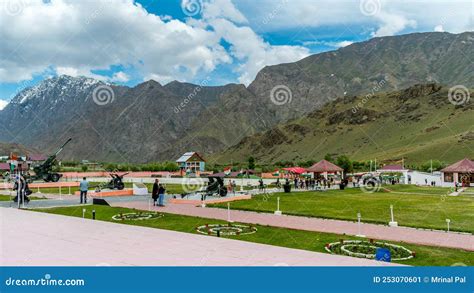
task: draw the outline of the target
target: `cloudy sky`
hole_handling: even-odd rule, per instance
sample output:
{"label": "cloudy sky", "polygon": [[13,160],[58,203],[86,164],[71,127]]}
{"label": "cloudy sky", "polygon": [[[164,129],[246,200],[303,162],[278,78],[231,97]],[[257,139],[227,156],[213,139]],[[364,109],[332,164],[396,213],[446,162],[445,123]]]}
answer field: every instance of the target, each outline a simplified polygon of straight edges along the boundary
{"label": "cloudy sky", "polygon": [[474,0],[437,1],[331,0],[118,0],[0,0],[0,108],[18,92],[25,87],[31,86],[48,77],[57,75],[86,76],[126,85],[133,85],[152,78],[163,84],[175,80],[199,83],[203,79],[215,85],[231,82],[249,84],[261,68],[267,65],[296,61],[310,54],[331,50],[373,37],[403,34],[415,32],[444,31],[454,33],[474,30]]}

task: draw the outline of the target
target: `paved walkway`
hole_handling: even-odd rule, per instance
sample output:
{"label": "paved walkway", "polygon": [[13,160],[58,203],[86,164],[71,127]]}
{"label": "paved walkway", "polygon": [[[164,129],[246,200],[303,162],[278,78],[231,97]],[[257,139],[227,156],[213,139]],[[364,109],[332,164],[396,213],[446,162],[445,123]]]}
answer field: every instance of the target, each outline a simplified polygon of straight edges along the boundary
{"label": "paved walkway", "polygon": [[[440,231],[425,230],[405,227],[391,227],[382,225],[363,223],[360,232],[367,237],[371,238],[425,245],[455,248],[474,251],[474,236],[469,234],[451,233]],[[245,211],[230,210],[231,221],[264,225],[294,229],[312,231],[332,233],[354,235],[359,234],[357,223],[348,221],[334,220],[284,215],[280,216],[267,213],[261,213]],[[153,207],[151,208],[163,212],[207,218],[226,220],[228,219],[228,211],[224,209],[195,207],[191,205],[178,204],[174,205],[170,204],[163,208]],[[110,205],[147,210],[149,206],[143,202],[115,202]]]}
{"label": "paved walkway", "polygon": [[235,240],[121,224],[7,208],[0,208],[0,266],[104,266],[108,265],[119,266],[279,266],[283,265],[298,266],[391,266],[395,264],[363,259],[299,250]]}

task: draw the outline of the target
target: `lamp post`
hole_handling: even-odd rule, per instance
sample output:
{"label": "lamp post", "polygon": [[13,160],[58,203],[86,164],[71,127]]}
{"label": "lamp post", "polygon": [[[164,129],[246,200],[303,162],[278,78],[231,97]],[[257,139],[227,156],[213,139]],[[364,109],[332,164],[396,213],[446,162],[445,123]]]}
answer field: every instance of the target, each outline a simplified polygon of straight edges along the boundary
{"label": "lamp post", "polygon": [[231,220],[230,209],[230,202],[227,203],[228,213],[228,222],[230,223],[234,222]]}
{"label": "lamp post", "polygon": [[398,225],[398,224],[394,219],[393,205],[390,205],[390,207],[391,221],[389,222],[389,226],[392,227],[397,227]]}
{"label": "lamp post", "polygon": [[359,212],[357,213],[358,225],[358,234],[355,236],[360,237],[365,237],[365,235],[362,235],[361,230],[361,213]]}
{"label": "lamp post", "polygon": [[276,215],[282,215],[282,213],[280,209],[280,197],[277,197],[277,210],[273,213]]}

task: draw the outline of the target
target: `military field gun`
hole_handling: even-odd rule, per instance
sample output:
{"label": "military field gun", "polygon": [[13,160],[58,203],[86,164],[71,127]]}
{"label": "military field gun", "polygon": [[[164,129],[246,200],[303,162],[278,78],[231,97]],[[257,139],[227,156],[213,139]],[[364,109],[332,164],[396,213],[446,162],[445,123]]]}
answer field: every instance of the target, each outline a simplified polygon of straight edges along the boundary
{"label": "military field gun", "polygon": [[72,139],[73,138],[69,138],[54,154],[50,156],[41,164],[37,166],[33,167],[34,175],[30,175],[28,179],[29,181],[42,179],[46,182],[58,182],[63,175],[52,171],[53,167],[57,160],[57,156]]}
{"label": "military field gun", "polygon": [[125,188],[125,184],[123,182],[123,177],[128,174],[128,172],[121,175],[119,175],[116,173],[109,173],[109,174],[112,178],[109,182],[103,185],[102,184],[96,187],[96,191],[100,191],[103,189],[113,189],[122,190]]}

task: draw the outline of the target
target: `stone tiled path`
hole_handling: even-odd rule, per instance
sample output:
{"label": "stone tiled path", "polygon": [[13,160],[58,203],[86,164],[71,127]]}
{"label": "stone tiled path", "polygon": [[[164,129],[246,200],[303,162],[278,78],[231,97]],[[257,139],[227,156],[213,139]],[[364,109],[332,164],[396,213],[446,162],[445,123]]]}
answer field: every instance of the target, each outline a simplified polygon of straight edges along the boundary
{"label": "stone tiled path", "polygon": [[[392,227],[381,225],[362,223],[360,232],[367,237],[385,240],[396,241],[425,245],[464,249],[465,250],[474,251],[474,236],[469,234],[451,233],[440,231],[434,231],[403,227]],[[232,221],[303,230],[333,233],[342,234],[355,235],[359,234],[358,228],[358,224],[354,222],[284,215],[280,216],[272,214],[243,211],[231,210],[230,215]],[[170,204],[163,208],[153,207],[152,208],[163,212],[215,219],[228,220],[228,211],[224,209],[195,207],[191,205],[174,205]],[[148,204],[141,202],[119,202],[111,205],[134,208],[145,210],[148,209]]]}
{"label": "stone tiled path", "polygon": [[389,266],[393,264],[364,259],[333,255],[266,245],[228,239],[121,224],[21,210],[10,208],[0,208],[0,266],[102,266],[106,265],[119,266],[259,266],[289,265],[294,266]]}

